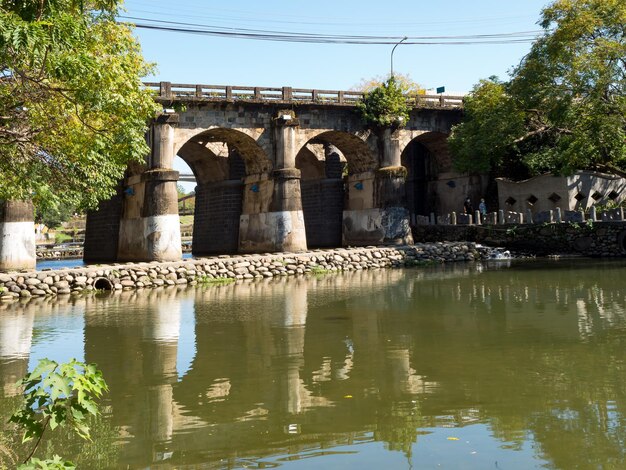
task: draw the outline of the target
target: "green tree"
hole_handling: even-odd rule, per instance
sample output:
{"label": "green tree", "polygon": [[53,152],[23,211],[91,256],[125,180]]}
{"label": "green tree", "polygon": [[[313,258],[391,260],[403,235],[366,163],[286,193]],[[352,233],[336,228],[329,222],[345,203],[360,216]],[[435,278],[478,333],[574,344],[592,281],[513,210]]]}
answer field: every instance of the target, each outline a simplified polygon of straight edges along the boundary
{"label": "green tree", "polygon": [[140,77],[148,74],[152,67],[143,60],[137,43],[128,26],[116,23],[115,18],[123,0],[0,0],[0,173],[0,199],[33,199],[37,205],[58,205],[60,201],[76,207],[92,207],[101,199],[111,196],[128,163],[141,160],[148,150],[144,139],[147,122],[158,110],[149,92],[141,88]]}
{"label": "green tree", "polygon": [[35,211],[35,221],[38,223],[42,223],[50,228],[56,228],[69,220],[76,211],[75,207],[63,202],[55,204],[55,201],[49,201],[49,203],[40,207],[37,207]]}
{"label": "green tree", "polygon": [[512,72],[509,81],[501,82],[493,78],[479,83],[467,100],[465,121],[454,128],[449,143],[458,169],[464,171],[481,171],[495,167],[502,174],[509,174],[516,164],[522,164],[529,174],[549,171],[566,174],[578,169],[626,171],[626,30],[626,3],[622,0],[557,0],[542,11],[540,23],[545,32],[533,45],[530,52]]}
{"label": "green tree", "polygon": [[361,114],[363,120],[367,125],[375,130],[379,130],[394,126],[402,127],[408,121],[409,115],[409,109],[406,97],[401,86],[397,82],[394,77],[390,77],[387,81],[365,93],[364,97],[357,104],[357,108]]}

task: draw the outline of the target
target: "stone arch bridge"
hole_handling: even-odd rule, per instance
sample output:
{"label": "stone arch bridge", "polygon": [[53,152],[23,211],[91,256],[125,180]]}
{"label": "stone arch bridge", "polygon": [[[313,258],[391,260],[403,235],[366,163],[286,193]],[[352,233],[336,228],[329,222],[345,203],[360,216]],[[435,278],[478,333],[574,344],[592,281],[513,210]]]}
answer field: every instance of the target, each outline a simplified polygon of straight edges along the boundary
{"label": "stone arch bridge", "polygon": [[91,262],[175,260],[182,257],[176,187],[179,173],[173,170],[174,157],[178,155],[189,165],[197,180],[193,246],[194,255],[288,251],[300,251],[315,247],[350,246],[411,242],[410,222],[413,214],[425,215],[437,211],[457,210],[465,196],[482,183],[469,177],[453,173],[446,143],[451,127],[461,119],[463,98],[423,95],[411,100],[410,118],[404,127],[375,133],[365,128],[356,110],[356,103],[362,96],[361,92],[225,86],[183,85],[162,82],[145,84],[165,110],[151,124],[148,134],[151,151],[143,165],[130,168],[115,197],[102,203],[98,210],[88,214],[84,260]]}

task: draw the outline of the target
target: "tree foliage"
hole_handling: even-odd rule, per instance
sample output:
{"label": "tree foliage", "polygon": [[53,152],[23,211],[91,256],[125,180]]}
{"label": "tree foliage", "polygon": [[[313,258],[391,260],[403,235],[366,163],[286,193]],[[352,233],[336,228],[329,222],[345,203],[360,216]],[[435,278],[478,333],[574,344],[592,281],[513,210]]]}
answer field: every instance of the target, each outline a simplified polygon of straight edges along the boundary
{"label": "tree foliage", "polygon": [[[426,93],[423,87],[412,79],[409,74],[394,73],[393,77],[396,84],[401,90],[404,95],[413,96]],[[357,91],[370,92],[384,84],[391,78],[390,74],[383,76],[378,76],[368,79],[362,79],[360,83],[352,88]]]}
{"label": "tree foliage", "polygon": [[394,77],[390,77],[388,80],[365,94],[362,100],[357,103],[357,108],[361,114],[363,120],[367,125],[375,130],[396,126],[401,127],[407,123],[409,116],[409,108],[407,102],[407,98],[402,89]]}
{"label": "tree foliage", "polygon": [[50,228],[59,228],[63,223],[68,221],[76,211],[75,207],[62,201],[57,204],[53,201],[49,201],[49,203],[35,208],[35,222],[43,224]]}
{"label": "tree foliage", "polygon": [[533,44],[530,52],[512,72],[509,81],[502,82],[494,78],[481,81],[474,89],[466,102],[466,115],[463,123],[454,128],[449,143],[458,169],[462,171],[483,171],[495,167],[502,174],[508,174],[516,163],[520,163],[532,174],[548,171],[566,174],[578,169],[626,170],[626,28],[626,3],[622,0],[557,0],[543,10],[540,23],[546,32]]}
{"label": "tree foliage", "polygon": [[122,177],[128,162],[142,159],[148,151],[144,137],[148,119],[154,115],[156,107],[148,91],[141,89],[140,78],[152,69],[142,58],[138,45],[128,26],[115,23],[115,16],[123,0],[0,0],[0,172],[4,175],[0,182],[0,199],[33,199],[37,205],[62,201],[73,206],[94,206],[98,200],[113,195],[115,183]]}

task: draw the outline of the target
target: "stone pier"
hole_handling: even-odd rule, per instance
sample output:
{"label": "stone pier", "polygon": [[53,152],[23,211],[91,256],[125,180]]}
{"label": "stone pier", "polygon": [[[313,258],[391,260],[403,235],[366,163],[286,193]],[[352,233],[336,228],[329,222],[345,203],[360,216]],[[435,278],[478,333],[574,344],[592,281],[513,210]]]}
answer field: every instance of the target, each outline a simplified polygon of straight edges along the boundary
{"label": "stone pier", "polygon": [[410,226],[410,215],[406,205],[406,192],[405,188],[407,171],[401,164],[401,151],[397,135],[390,129],[385,129],[379,137],[381,141],[379,146],[382,150],[382,166],[376,170],[352,175],[348,178],[348,207],[344,210],[343,233],[344,245],[362,246],[376,244],[412,244],[412,238]]}
{"label": "stone pier", "polygon": [[178,122],[178,114],[163,114],[154,121],[151,130],[151,154],[147,161],[147,170],[128,177],[125,182],[123,211],[120,223],[117,260],[122,261],[176,261],[182,258],[177,186],[178,173],[172,169],[174,156],[174,128]]}
{"label": "stone pier", "polygon": [[8,271],[31,270],[35,269],[36,263],[35,237],[34,218],[34,211],[32,202],[26,201],[9,200],[0,202],[0,271]]}

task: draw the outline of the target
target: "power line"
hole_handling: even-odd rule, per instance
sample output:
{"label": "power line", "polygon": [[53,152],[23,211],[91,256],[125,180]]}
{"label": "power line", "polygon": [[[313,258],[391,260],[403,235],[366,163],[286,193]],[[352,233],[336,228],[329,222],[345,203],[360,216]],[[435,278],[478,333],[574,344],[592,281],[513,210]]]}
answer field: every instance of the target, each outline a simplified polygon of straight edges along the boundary
{"label": "power line", "polygon": [[[126,0],[126,6],[129,11],[148,13],[152,15],[165,15],[169,18],[175,17],[200,18],[210,18],[214,20],[230,20],[239,23],[244,22],[283,23],[324,26],[333,25],[345,27],[352,26],[365,26],[369,28],[377,26],[410,27],[421,27],[435,25],[452,24],[456,25],[469,23],[475,25],[488,22],[502,24],[507,21],[530,18],[530,15],[486,16],[465,17],[441,20],[431,19],[424,22],[404,21],[394,17],[393,22],[385,24],[384,19],[378,18],[374,21],[361,22],[352,17],[339,17],[334,15],[314,16],[308,11],[304,21],[302,14],[287,14],[275,11],[268,12],[260,11],[242,10],[212,6],[210,10],[211,16],[201,14],[207,8],[203,1],[196,3],[188,1],[176,2],[175,8],[169,8],[170,2],[159,5],[159,1],[151,0],[145,1],[137,0]],[[139,8],[130,7],[133,4],[137,4]],[[141,7],[150,9],[141,11]],[[280,20],[284,18],[289,20]]]}
{"label": "power line", "polygon": [[[344,35],[307,33],[301,32],[262,30],[178,22],[128,16],[119,16],[120,19],[132,20],[131,25],[137,28],[151,30],[209,36],[226,37],[253,40],[322,44],[386,45],[396,44],[402,37],[390,36]],[[445,36],[408,36],[408,40],[403,44],[424,45],[464,45],[529,43],[534,41],[544,30],[503,33],[465,35]],[[149,22],[147,23],[140,23],[136,21]]]}

